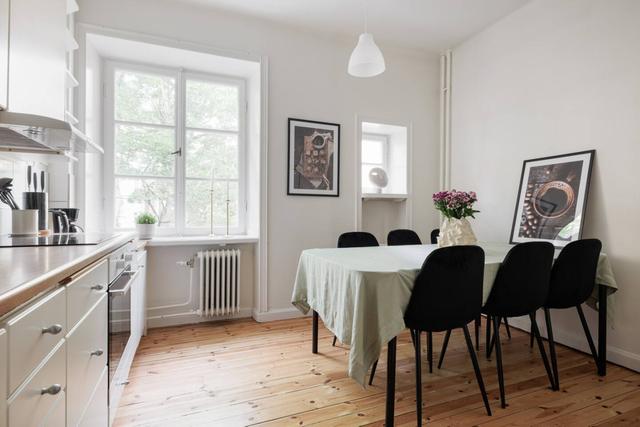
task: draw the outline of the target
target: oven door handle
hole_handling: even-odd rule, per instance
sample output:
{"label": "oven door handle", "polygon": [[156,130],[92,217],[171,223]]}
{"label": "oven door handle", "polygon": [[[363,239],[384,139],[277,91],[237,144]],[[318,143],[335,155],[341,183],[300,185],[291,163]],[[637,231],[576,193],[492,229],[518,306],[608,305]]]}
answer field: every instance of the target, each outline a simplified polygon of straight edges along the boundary
{"label": "oven door handle", "polygon": [[116,288],[112,287],[109,287],[109,294],[119,295],[123,295],[129,292],[132,284],[139,274],[141,270],[131,271],[126,269],[121,275],[129,276],[129,278],[124,286]]}

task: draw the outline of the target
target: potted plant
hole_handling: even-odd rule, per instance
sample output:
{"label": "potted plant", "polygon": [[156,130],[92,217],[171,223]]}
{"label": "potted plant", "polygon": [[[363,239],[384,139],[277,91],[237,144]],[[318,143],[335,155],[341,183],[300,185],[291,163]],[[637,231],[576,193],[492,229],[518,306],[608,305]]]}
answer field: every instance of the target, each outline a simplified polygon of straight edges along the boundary
{"label": "potted plant", "polygon": [[478,242],[467,217],[475,218],[474,214],[480,212],[472,208],[474,203],[478,200],[475,192],[470,192],[458,191],[454,190],[438,192],[433,195],[434,207],[443,214],[444,220],[441,226],[438,238],[438,246],[441,247],[459,245],[472,245]]}
{"label": "potted plant", "polygon": [[153,215],[149,213],[145,212],[140,214],[136,217],[136,228],[138,233],[139,239],[143,240],[147,240],[153,238],[157,227],[157,218]]}

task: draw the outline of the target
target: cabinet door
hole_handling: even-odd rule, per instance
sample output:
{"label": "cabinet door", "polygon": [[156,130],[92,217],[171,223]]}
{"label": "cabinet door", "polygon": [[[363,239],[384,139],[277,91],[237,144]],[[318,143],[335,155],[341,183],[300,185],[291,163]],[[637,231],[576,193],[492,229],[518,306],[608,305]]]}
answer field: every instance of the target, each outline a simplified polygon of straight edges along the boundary
{"label": "cabinet door", "polygon": [[9,48],[9,0],[0,0],[0,110],[7,108],[8,68]]}
{"label": "cabinet door", "polygon": [[11,0],[10,17],[9,81],[8,96],[8,110],[15,112],[42,115],[64,120],[65,96],[66,53],[65,41],[66,31],[66,0]]}
{"label": "cabinet door", "polygon": [[7,397],[8,381],[7,368],[8,370],[8,362],[7,335],[5,329],[0,329],[0,427],[6,427],[7,423],[6,401]]}

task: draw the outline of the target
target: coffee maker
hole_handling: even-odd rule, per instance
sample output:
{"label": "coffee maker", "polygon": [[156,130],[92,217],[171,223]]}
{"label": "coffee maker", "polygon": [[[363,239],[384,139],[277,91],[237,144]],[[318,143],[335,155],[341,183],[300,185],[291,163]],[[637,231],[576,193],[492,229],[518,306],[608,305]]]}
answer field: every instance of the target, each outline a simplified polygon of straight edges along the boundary
{"label": "coffee maker", "polygon": [[65,213],[67,217],[68,221],[68,231],[66,231],[70,233],[85,232],[80,226],[76,224],[79,214],[79,208],[60,208],[59,210]]}

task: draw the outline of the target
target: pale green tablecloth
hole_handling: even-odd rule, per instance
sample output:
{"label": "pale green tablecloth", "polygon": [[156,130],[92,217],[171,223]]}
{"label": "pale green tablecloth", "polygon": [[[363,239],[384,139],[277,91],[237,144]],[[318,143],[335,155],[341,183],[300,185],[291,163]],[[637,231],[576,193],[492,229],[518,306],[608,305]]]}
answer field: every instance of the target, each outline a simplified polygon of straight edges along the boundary
{"label": "pale green tablecloth", "polygon": [[[368,370],[379,356],[382,346],[405,329],[403,315],[409,300],[414,279],[428,254],[435,249],[436,245],[412,245],[408,246],[390,246],[355,248],[312,249],[303,251],[300,258],[291,302],[305,314],[311,309],[315,310],[323,320],[326,327],[333,332],[342,343],[350,346],[348,375],[364,386]],[[485,256],[483,303],[487,300],[499,266],[512,245],[496,243],[481,243]],[[601,255],[598,270],[598,282],[611,287],[612,294],[617,288],[609,262],[605,255]]]}

